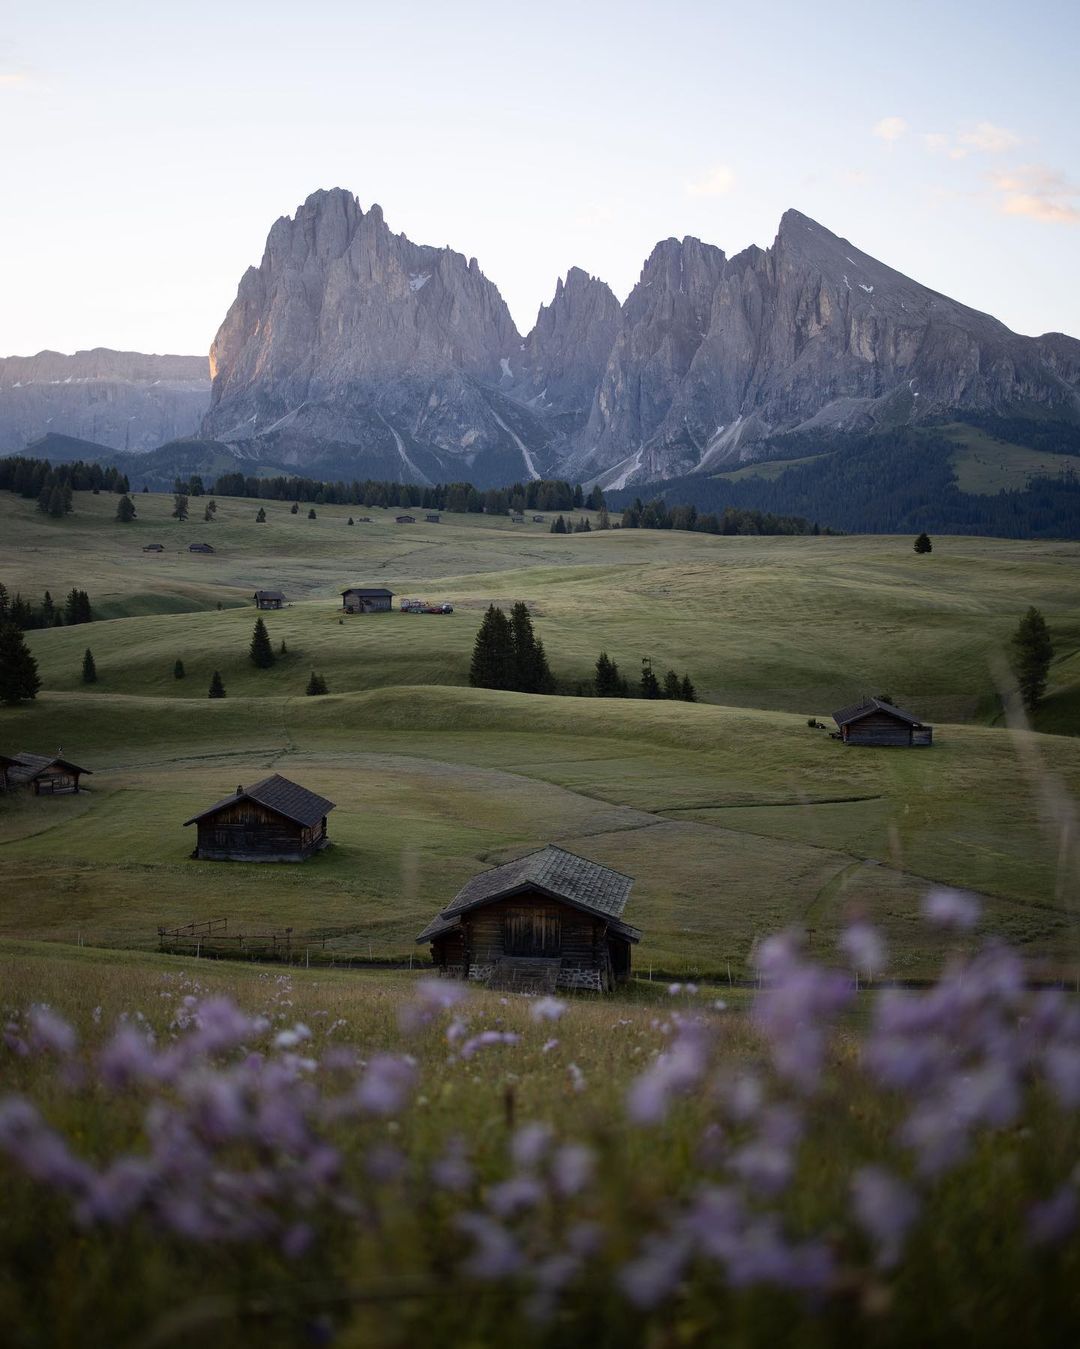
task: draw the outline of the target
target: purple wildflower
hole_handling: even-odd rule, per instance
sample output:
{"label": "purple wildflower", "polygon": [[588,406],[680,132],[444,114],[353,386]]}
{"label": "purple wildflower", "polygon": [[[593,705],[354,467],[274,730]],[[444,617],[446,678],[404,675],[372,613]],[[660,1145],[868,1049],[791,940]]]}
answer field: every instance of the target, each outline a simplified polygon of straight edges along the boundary
{"label": "purple wildflower", "polygon": [[462,1045],[460,1052],[462,1059],[469,1059],[480,1049],[500,1045],[516,1045],[521,1038],[517,1033],[487,1030],[472,1037]]}
{"label": "purple wildflower", "polygon": [[1070,1184],[1062,1185],[1050,1198],[1034,1205],[1029,1211],[1027,1221],[1027,1235],[1029,1244],[1036,1246],[1061,1244],[1073,1234],[1080,1220],[1080,1204],[1075,1187]]}
{"label": "purple wildflower", "polygon": [[487,1206],[498,1216],[503,1218],[510,1217],[522,1210],[534,1207],[541,1202],[545,1194],[544,1186],[534,1177],[527,1175],[514,1176],[491,1187],[487,1195]]}
{"label": "purple wildflower", "polygon": [[477,1279],[495,1281],[516,1274],[523,1266],[523,1257],[512,1235],[491,1217],[477,1213],[463,1213],[455,1216],[454,1225],[475,1241],[475,1249],[463,1263],[463,1272]]}
{"label": "purple wildflower", "polygon": [[77,1036],[71,1025],[46,1005],[36,1005],[30,1009],[28,1018],[29,1028],[29,1041],[31,1048],[38,1052],[49,1053],[65,1058],[73,1054],[77,1046]]}
{"label": "purple wildflower", "polygon": [[682,1026],[675,1040],[632,1084],[627,1095],[627,1112],[631,1120],[638,1125],[649,1126],[660,1124],[666,1119],[673,1097],[687,1093],[699,1084],[705,1073],[708,1060],[706,1035],[700,1024],[689,1022]]}
{"label": "purple wildflower", "polygon": [[841,948],[847,956],[853,969],[870,977],[877,975],[885,968],[887,961],[887,953],[884,941],[879,931],[869,923],[861,921],[850,924],[844,931],[840,939]]}
{"label": "purple wildflower", "polygon": [[523,1126],[516,1131],[511,1146],[512,1158],[518,1167],[524,1169],[532,1169],[540,1164],[550,1148],[553,1137],[552,1127],[545,1123],[533,1122]]}
{"label": "purple wildflower", "polygon": [[396,1113],[403,1107],[414,1086],[417,1075],[415,1061],[410,1058],[381,1053],[372,1059],[356,1091],[356,1103],[367,1113],[384,1116]]}
{"label": "purple wildflower", "polygon": [[978,921],[980,910],[979,903],[974,897],[963,892],[946,888],[938,888],[929,892],[924,899],[922,909],[924,917],[936,926],[953,928],[966,931],[972,929]]}
{"label": "purple wildflower", "polygon": [[551,1164],[551,1176],[555,1188],[560,1195],[567,1197],[580,1193],[588,1184],[594,1171],[595,1159],[591,1149],[581,1144],[568,1144],[559,1148],[554,1154]]}
{"label": "purple wildflower", "polygon": [[540,999],[533,1004],[530,1010],[531,1017],[534,1022],[551,1021],[556,1021],[567,1011],[567,1005],[564,1001],[548,996]]}
{"label": "purple wildflower", "polygon": [[882,1268],[891,1268],[899,1261],[905,1240],[920,1211],[920,1201],[909,1187],[885,1169],[875,1166],[866,1166],[855,1172],[851,1184],[854,1215],[857,1223],[874,1244],[877,1254],[877,1263]]}

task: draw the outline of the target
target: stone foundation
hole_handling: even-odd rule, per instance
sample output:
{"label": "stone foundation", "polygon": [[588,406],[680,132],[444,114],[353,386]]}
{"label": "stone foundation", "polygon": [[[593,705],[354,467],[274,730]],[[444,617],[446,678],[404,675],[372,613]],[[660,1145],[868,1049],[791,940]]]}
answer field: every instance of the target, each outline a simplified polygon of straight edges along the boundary
{"label": "stone foundation", "polygon": [[492,962],[479,963],[471,964],[469,968],[468,977],[469,981],[485,983],[490,979],[494,972],[496,965]]}
{"label": "stone foundation", "polygon": [[569,968],[563,967],[559,972],[556,986],[560,988],[602,991],[601,971],[587,968]]}

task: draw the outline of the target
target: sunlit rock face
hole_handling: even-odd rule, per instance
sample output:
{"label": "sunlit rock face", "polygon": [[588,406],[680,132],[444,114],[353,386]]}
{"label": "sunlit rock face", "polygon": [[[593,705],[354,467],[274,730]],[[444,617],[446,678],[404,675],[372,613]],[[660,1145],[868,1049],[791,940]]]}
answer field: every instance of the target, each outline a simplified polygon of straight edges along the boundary
{"label": "sunlit rock face", "polygon": [[210,383],[206,356],[149,355],[99,348],[68,355],[46,350],[34,356],[0,358],[0,453],[17,451],[49,434],[68,436],[118,450],[144,451],[179,437],[192,435],[197,429],[209,403]]}

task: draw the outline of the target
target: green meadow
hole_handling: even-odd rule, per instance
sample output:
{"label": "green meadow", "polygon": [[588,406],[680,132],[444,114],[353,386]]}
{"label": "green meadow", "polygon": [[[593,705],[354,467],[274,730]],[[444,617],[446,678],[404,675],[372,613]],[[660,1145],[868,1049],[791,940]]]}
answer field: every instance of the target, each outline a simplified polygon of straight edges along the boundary
{"label": "green meadow", "polygon": [[[844,919],[861,912],[885,926],[897,973],[921,977],[940,962],[917,918],[920,898],[933,883],[969,888],[985,896],[984,928],[1006,934],[1048,970],[1072,979],[1080,970],[1076,920],[1078,835],[1072,802],[1080,791],[1080,544],[938,537],[930,557],[914,556],[909,537],[721,537],[640,530],[551,536],[547,524],[444,514],[440,524],[394,525],[394,510],[317,505],[315,521],[281,503],[219,498],[216,522],[204,523],[200,497],[184,525],[169,518],[172,496],[136,494],[137,522],[114,523],[116,498],[78,494],[74,516],[55,522],[8,494],[0,498],[0,580],[36,602],[47,587],[58,601],[73,584],[88,590],[101,622],[28,634],[44,684],[34,705],[0,710],[0,751],[57,749],[93,770],[84,795],[50,800],[11,795],[0,804],[0,936],[151,951],[159,928],[224,916],[234,931],[294,928],[302,960],[425,960],[412,937],[476,870],[552,841],[636,876],[627,917],[647,934],[636,956],[638,971],[744,977],[758,937],[791,924],[827,944]],[[635,682],[643,659],[690,674],[701,700],[697,705],[497,693],[467,687],[469,654],[483,609],[527,600],[562,688],[586,687],[603,648]],[[241,785],[276,770],[331,798],[331,849],[299,867],[196,863],[185,819]],[[936,725],[933,750],[847,749],[806,723],[864,695],[885,692]],[[1030,604],[1043,609],[1057,647],[1048,697],[1032,729],[1004,726],[1000,699],[1008,637]],[[451,616],[388,614],[341,618],[339,592],[355,584],[454,604]],[[279,661],[263,672],[247,660],[255,587],[281,587],[290,607],[264,615]],[[92,647],[100,682],[80,683],[81,653]],[[312,668],[328,680],[329,697],[303,696]],[[215,668],[229,693],[223,702],[205,698]],[[215,554],[190,555],[187,544],[206,539]]]}

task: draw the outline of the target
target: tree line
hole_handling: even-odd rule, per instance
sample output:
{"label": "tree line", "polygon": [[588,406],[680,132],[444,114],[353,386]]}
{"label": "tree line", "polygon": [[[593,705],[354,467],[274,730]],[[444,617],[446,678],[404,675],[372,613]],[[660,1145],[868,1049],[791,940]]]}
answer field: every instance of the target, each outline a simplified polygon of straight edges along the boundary
{"label": "tree line", "polygon": [[753,509],[726,508],[719,514],[711,512],[700,513],[694,504],[670,506],[661,496],[645,502],[638,497],[622,513],[622,528],[634,528],[699,532],[717,535],[812,535],[834,532],[798,516],[781,516]]}
{"label": "tree line", "polygon": [[[544,479],[481,491],[468,482],[448,483],[430,486],[379,480],[328,481],[283,475],[262,478],[231,471],[216,477],[212,489],[214,495],[321,504],[338,504],[388,508],[415,508],[446,512],[501,514],[530,511],[600,510],[604,504],[603,492],[596,486],[586,493],[581,486],[564,480]],[[189,496],[203,495],[207,490],[200,476],[194,475],[187,480],[175,479],[173,492]]]}
{"label": "tree line", "polygon": [[39,509],[44,513],[60,517],[72,510],[72,493],[78,491],[125,493],[129,491],[129,478],[118,469],[79,461],[53,466],[48,459],[39,459],[23,456],[0,457],[0,488],[30,500],[37,499]]}
{"label": "tree line", "polygon": [[45,591],[41,603],[36,606],[24,599],[18,591],[12,596],[5,585],[0,581],[0,624],[8,623],[22,631],[66,625],[70,626],[93,621],[94,615],[89,595],[85,590],[73,587],[60,606],[55,603],[49,590]]}

